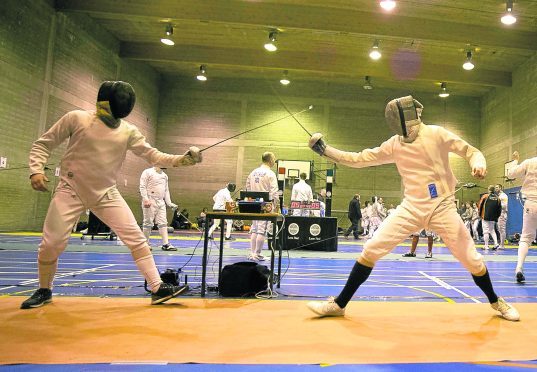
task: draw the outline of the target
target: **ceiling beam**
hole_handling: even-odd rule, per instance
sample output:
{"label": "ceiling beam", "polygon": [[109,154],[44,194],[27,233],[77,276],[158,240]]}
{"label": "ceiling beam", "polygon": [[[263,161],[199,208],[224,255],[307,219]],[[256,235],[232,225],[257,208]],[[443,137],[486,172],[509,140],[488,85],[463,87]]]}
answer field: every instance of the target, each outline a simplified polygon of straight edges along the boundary
{"label": "ceiling beam", "polygon": [[417,66],[410,61],[395,60],[372,64],[368,57],[358,57],[343,55],[332,56],[303,52],[281,51],[275,54],[269,54],[260,48],[254,51],[249,49],[208,47],[192,45],[177,45],[172,48],[153,43],[122,43],[120,49],[120,57],[151,62],[185,62],[201,64],[282,70],[296,70],[314,73],[336,73],[352,75],[368,75],[395,80],[416,80],[453,82],[473,85],[496,86],[511,86],[511,72],[494,71],[477,68],[472,71],[465,71],[460,66],[442,65],[423,61]]}
{"label": "ceiling beam", "polygon": [[537,32],[520,31],[515,29],[506,30],[493,25],[489,27],[453,22],[354,10],[314,6],[302,5],[279,4],[256,1],[246,1],[228,0],[224,1],[204,0],[130,0],[127,7],[124,2],[105,0],[55,0],[56,10],[91,13],[96,16],[116,17],[121,20],[128,16],[156,20],[170,19],[176,21],[183,19],[272,27],[332,32],[341,32],[380,38],[385,37],[394,37],[452,43],[458,47],[463,47],[467,44],[483,47],[537,50]]}

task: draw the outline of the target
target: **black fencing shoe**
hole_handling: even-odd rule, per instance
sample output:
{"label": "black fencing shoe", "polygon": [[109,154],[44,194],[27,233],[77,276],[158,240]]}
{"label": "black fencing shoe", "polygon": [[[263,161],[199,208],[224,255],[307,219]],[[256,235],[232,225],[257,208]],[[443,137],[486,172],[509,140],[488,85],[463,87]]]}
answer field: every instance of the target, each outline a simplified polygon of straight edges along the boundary
{"label": "black fencing shoe", "polygon": [[162,303],[180,294],[188,289],[188,286],[184,285],[185,286],[175,286],[171,284],[166,283],[162,283],[157,291],[151,295],[151,304],[154,305]]}
{"label": "black fencing shoe", "polygon": [[516,273],[516,281],[519,283],[523,283],[525,281],[525,277],[523,273],[521,271]]}
{"label": "black fencing shoe", "polygon": [[52,300],[52,293],[50,289],[46,288],[40,288],[29,298],[22,303],[20,307],[22,309],[27,309],[39,307],[51,302]]}
{"label": "black fencing shoe", "polygon": [[416,257],[416,254],[411,252],[409,252],[402,255],[404,257]]}
{"label": "black fencing shoe", "polygon": [[225,240],[229,241],[233,241],[236,239],[232,237],[226,237]]}

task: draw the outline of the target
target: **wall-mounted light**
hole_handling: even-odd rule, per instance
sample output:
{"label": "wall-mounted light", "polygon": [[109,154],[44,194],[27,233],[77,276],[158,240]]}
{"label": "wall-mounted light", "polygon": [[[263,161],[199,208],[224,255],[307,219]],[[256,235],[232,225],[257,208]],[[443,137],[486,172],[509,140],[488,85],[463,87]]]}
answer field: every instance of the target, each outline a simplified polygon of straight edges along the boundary
{"label": "wall-mounted light", "polygon": [[396,1],[394,0],[382,0],[381,2],[380,0],[380,5],[384,10],[389,11],[393,10],[396,6]]}
{"label": "wall-mounted light", "polygon": [[506,12],[501,18],[501,22],[506,25],[510,25],[514,24],[517,20],[515,16],[514,16],[512,12],[513,8],[513,0],[507,0],[506,3]]}
{"label": "wall-mounted light", "polygon": [[267,42],[264,46],[265,49],[270,52],[273,52],[277,50],[276,42],[276,38],[277,32],[275,31],[271,31],[269,34],[269,42]]}
{"label": "wall-mounted light", "polygon": [[466,54],[466,60],[462,66],[465,70],[471,70],[475,67],[472,61],[472,53],[469,49]]}
{"label": "wall-mounted light", "polygon": [[171,24],[167,24],[165,30],[165,34],[160,40],[162,43],[166,45],[172,46],[176,43],[172,40],[173,31],[173,27]]}
{"label": "wall-mounted light", "polygon": [[379,41],[377,40],[376,39],[370,51],[369,56],[371,59],[376,60],[380,59],[382,55],[379,48]]}
{"label": "wall-mounted light", "polygon": [[365,76],[365,81],[363,87],[363,89],[368,90],[372,90],[373,88],[373,87],[370,80],[370,76]]}
{"label": "wall-mounted light", "polygon": [[288,72],[286,69],[283,73],[281,80],[280,78],[280,83],[283,85],[289,85],[291,82],[288,77]]}
{"label": "wall-mounted light", "polygon": [[206,67],[205,65],[201,65],[200,67],[200,71],[197,76],[196,75],[197,80],[202,81],[207,81],[206,71]]}
{"label": "wall-mounted light", "polygon": [[439,97],[444,98],[449,97],[450,93],[447,90],[446,83],[444,82],[442,82],[440,91],[438,95]]}

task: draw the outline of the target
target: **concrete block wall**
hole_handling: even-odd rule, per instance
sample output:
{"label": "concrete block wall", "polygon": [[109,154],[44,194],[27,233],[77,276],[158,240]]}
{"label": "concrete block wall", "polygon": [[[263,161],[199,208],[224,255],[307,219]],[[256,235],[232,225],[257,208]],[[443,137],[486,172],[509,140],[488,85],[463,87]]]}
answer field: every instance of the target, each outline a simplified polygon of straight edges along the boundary
{"label": "concrete block wall", "polygon": [[[139,127],[151,142],[155,143],[157,114],[159,102],[159,75],[151,68],[136,62],[121,60],[118,56],[119,42],[105,30],[94,23],[90,18],[78,15],[57,13],[53,7],[53,1],[5,0],[0,3],[0,130],[0,155],[8,158],[8,170],[0,170],[0,231],[25,230],[40,230],[51,198],[52,192],[40,193],[32,191],[28,178],[28,155],[32,142],[67,112],[74,109],[94,109],[97,90],[103,80],[125,80],[132,83],[138,95],[137,104],[134,111],[127,119]],[[129,155],[118,179],[120,189],[138,217],[142,215],[137,194],[139,176],[146,165]],[[49,189],[53,190],[57,183],[54,171],[65,148],[66,142],[52,153],[46,174],[50,181]]]}
{"label": "concrete block wall", "polygon": [[[197,82],[194,77],[166,76],[163,80],[157,134],[158,147],[165,151],[185,151],[191,144],[204,148],[221,140],[288,114],[273,91],[273,88],[292,112],[300,111],[310,104],[314,104],[314,110],[299,115],[298,119],[311,133],[323,132],[329,144],[348,151],[359,151],[364,148],[377,146],[391,135],[384,121],[384,108],[387,100],[409,93],[378,89],[366,92],[357,86],[295,81],[285,88],[276,82],[270,83],[263,79],[210,79],[204,83]],[[168,170],[172,198],[196,216],[203,207],[212,208],[212,195],[231,180],[243,186],[249,172],[260,164],[261,153],[272,150],[279,159],[313,161],[317,170],[333,167],[331,163],[312,152],[307,145],[309,137],[291,117],[260,129],[247,133],[204,152],[204,162],[196,167]],[[370,168],[353,169],[338,165],[334,187],[333,210],[346,210],[350,198],[358,191],[364,201],[374,195],[384,196],[386,203],[399,204],[402,194],[400,178],[394,164]],[[479,98],[450,96],[446,101],[432,94],[415,93],[425,106],[424,117],[425,123],[441,125],[465,138],[479,148],[480,126],[480,102]],[[470,169],[464,160],[454,156],[452,162],[457,177],[463,182],[471,182]],[[315,192],[325,187],[324,172],[318,172],[312,185]],[[465,189],[456,196],[470,201],[478,193]],[[285,191],[285,199],[289,201],[291,185]]]}
{"label": "concrete block wall", "polygon": [[511,155],[515,150],[519,151],[522,160],[531,157],[537,156],[537,53],[532,58],[516,68],[513,74],[513,83],[511,88],[494,89],[483,98],[481,118],[481,136],[483,150],[488,162],[488,175],[484,182],[485,185],[498,183],[503,181],[505,188],[521,186],[520,180],[507,183],[502,179],[504,175],[504,164],[511,159]]}

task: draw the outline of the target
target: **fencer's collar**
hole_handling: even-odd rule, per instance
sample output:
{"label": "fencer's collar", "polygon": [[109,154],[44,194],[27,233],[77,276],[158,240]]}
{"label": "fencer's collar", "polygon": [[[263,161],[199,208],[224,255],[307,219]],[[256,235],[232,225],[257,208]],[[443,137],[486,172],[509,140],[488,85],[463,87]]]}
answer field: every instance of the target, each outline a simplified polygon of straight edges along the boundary
{"label": "fencer's collar", "polygon": [[109,127],[114,129],[119,127],[120,123],[120,119],[116,119],[112,114],[109,101],[98,101],[96,104],[96,115]]}

